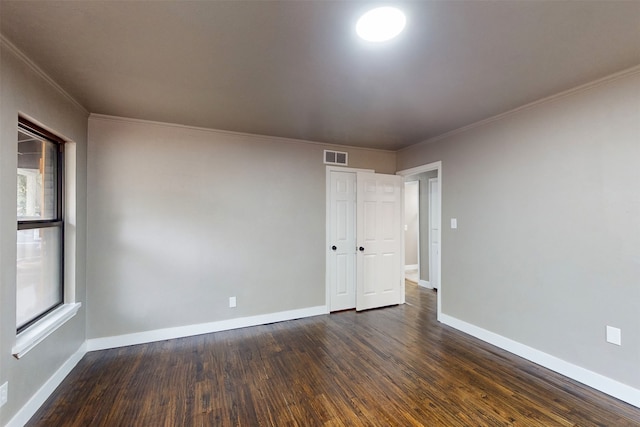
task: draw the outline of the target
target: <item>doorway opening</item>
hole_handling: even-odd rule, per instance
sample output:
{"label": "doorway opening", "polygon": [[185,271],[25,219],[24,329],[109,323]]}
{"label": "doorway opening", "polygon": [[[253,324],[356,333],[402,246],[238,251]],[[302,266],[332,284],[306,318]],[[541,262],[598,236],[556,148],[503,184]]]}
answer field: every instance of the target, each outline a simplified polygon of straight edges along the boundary
{"label": "doorway opening", "polygon": [[[438,305],[436,310],[440,319],[442,291],[441,256],[441,234],[442,166],[440,161],[396,172],[405,179],[405,185],[413,185],[418,188],[418,216],[417,258],[418,286],[438,290]],[[406,222],[411,214],[409,195],[405,200],[405,277],[411,280],[410,271],[413,270],[411,263],[410,242],[409,230],[411,225]]]}

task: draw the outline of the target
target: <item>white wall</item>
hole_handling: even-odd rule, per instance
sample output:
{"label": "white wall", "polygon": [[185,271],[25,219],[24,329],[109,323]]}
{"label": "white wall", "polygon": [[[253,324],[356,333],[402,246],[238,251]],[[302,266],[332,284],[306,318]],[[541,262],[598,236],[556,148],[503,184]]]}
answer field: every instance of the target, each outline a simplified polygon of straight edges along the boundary
{"label": "white wall", "polygon": [[74,270],[66,272],[67,277],[75,277],[76,300],[84,303],[85,293],[86,192],[86,151],[87,113],[59,90],[6,41],[2,40],[0,57],[0,243],[0,384],[9,381],[8,403],[0,409],[0,425],[5,425],[81,346],[85,340],[85,316],[84,308],[73,318],[19,360],[11,356],[16,336],[16,181],[17,155],[17,126],[19,113],[26,115],[59,134],[75,142],[76,152],[76,192],[75,196],[76,210],[73,227],[68,234],[75,234],[75,241],[66,241],[76,252],[75,260],[66,259],[66,265]]}
{"label": "white wall", "polygon": [[[88,275],[91,286],[88,291],[88,338],[102,338],[325,305],[325,166],[322,162],[324,149],[335,147],[304,142],[92,115],[89,121],[89,220]],[[395,172],[395,153],[348,148],[350,167],[371,168],[383,173]],[[228,299],[237,296],[237,308],[228,308]]]}
{"label": "white wall", "polygon": [[[611,79],[527,107],[498,118],[398,152],[398,170],[442,160],[443,173],[442,290],[442,313],[640,390],[640,70],[636,69]],[[605,325],[622,328],[622,347],[605,342]],[[448,226],[451,217],[458,218],[458,229],[452,231]]]}

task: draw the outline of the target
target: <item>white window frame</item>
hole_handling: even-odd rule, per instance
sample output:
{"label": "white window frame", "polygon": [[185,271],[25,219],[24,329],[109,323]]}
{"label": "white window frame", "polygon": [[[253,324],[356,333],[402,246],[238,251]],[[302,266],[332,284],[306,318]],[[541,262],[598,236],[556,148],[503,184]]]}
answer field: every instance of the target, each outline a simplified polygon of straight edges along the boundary
{"label": "white window frame", "polygon": [[[81,307],[81,303],[75,301],[76,294],[75,290],[76,248],[75,242],[76,238],[75,228],[76,224],[76,144],[57,137],[64,142],[65,159],[62,168],[63,184],[61,197],[63,197],[62,217],[63,223],[63,275],[63,303],[46,314],[38,320],[16,334],[16,340],[11,352],[18,360],[26,354],[59,328],[76,315]],[[20,122],[25,122],[29,125],[38,126],[26,119],[20,118]]]}

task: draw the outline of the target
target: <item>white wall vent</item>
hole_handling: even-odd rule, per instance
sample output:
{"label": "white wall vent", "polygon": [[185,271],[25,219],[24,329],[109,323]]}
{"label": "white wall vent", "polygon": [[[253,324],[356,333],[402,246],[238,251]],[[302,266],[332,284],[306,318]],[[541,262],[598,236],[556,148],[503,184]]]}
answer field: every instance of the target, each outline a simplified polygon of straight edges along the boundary
{"label": "white wall vent", "polygon": [[340,165],[344,165],[344,166],[348,165],[348,152],[341,152],[328,150],[324,150],[324,164]]}

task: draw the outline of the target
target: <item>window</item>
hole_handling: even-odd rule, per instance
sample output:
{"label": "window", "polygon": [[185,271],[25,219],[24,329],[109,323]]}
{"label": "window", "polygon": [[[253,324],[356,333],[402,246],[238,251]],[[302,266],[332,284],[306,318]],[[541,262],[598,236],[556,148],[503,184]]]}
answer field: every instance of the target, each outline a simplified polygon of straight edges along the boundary
{"label": "window", "polygon": [[17,188],[17,276],[16,318],[17,332],[21,332],[64,303],[63,260],[64,223],[63,218],[63,155],[64,141],[58,137],[20,117],[18,131]]}

